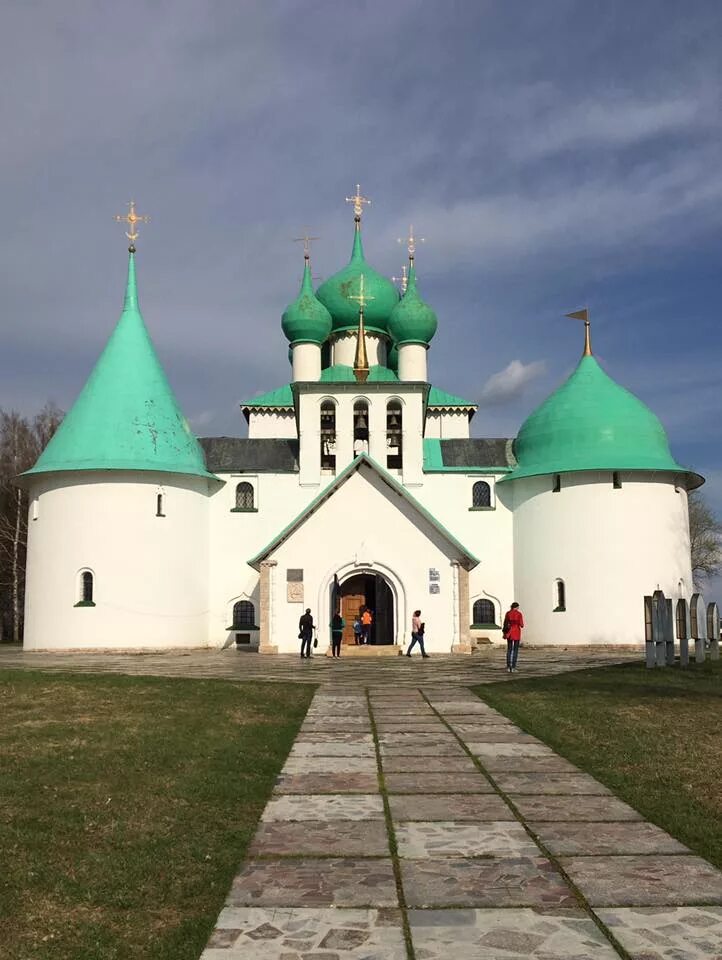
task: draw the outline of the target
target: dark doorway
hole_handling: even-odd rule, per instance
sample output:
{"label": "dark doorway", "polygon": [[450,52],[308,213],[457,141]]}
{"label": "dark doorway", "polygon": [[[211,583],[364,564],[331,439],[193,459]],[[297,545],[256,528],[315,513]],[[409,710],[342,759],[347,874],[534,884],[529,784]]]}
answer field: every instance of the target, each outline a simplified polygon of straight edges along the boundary
{"label": "dark doorway", "polygon": [[346,623],[343,636],[343,644],[354,644],[353,622],[366,605],[370,608],[374,618],[370,641],[372,644],[383,645],[394,644],[394,626],[393,593],[387,581],[382,576],[368,573],[362,573],[352,576],[343,582],[340,589],[341,613]]}

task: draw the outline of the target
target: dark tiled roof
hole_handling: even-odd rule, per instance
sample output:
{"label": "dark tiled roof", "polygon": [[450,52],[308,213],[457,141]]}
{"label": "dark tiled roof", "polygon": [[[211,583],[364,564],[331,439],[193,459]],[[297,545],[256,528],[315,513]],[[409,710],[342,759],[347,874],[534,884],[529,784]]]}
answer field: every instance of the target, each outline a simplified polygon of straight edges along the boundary
{"label": "dark tiled roof", "polygon": [[441,439],[440,444],[444,466],[455,467],[507,467],[515,465],[510,455],[511,442],[505,438],[475,438],[461,439]]}
{"label": "dark tiled roof", "polygon": [[223,437],[198,438],[205,454],[207,469],[214,473],[248,471],[280,473],[298,473],[298,441],[294,439],[282,439],[268,438],[258,439]]}

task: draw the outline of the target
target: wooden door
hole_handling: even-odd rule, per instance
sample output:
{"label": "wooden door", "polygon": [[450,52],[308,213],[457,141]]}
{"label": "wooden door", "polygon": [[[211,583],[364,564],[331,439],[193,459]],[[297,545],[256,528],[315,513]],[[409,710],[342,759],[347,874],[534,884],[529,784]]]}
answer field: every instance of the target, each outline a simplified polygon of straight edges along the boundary
{"label": "wooden door", "polygon": [[354,644],[354,638],[353,623],[365,601],[365,595],[361,593],[353,593],[351,594],[343,595],[341,599],[341,614],[345,621],[346,625],[344,629],[342,642],[345,644]]}

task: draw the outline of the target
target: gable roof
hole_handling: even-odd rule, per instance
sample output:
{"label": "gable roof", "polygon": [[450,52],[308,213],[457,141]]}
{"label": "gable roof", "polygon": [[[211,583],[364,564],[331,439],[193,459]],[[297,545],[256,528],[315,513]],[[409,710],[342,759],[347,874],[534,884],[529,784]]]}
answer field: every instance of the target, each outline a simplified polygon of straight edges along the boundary
{"label": "gable roof", "polygon": [[400,496],[432,526],[459,554],[464,566],[469,570],[478,565],[479,559],[466,548],[422,505],[400,483],[375,461],[363,452],[357,457],[254,557],[247,562],[257,570],[261,562],[284,542],[314,513],[355,473],[365,466],[373,470],[392,491]]}

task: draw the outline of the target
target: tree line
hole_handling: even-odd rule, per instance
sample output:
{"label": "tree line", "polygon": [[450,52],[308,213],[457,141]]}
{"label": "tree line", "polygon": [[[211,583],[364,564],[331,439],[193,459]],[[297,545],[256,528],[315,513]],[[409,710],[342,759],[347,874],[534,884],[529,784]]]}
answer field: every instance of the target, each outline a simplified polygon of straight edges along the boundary
{"label": "tree line", "polygon": [[[15,484],[15,478],[34,464],[61,422],[64,414],[57,406],[49,402],[39,413],[31,417],[21,415],[15,411],[5,412],[0,409],[0,642],[21,642],[23,629],[29,500],[27,490]],[[702,589],[709,578],[717,575],[722,567],[722,524],[698,490],[689,495],[689,511],[693,577],[695,588]]]}

